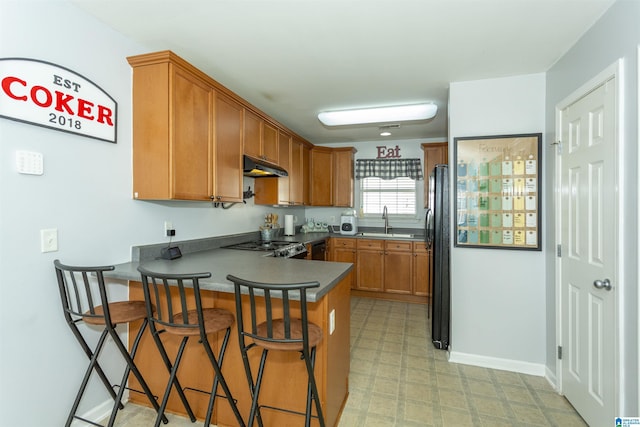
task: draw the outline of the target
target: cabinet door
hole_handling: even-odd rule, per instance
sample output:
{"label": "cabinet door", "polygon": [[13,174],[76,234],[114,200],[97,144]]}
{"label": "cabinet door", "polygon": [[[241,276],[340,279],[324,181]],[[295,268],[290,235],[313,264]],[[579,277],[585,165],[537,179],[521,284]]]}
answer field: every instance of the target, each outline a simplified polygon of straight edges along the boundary
{"label": "cabinet door", "polygon": [[333,186],[333,206],[344,207],[353,207],[354,164],[353,166],[354,155],[352,147],[346,149],[336,149],[333,154],[334,175]]}
{"label": "cabinet door", "polygon": [[262,141],[263,137],[262,134],[262,119],[251,111],[245,108],[244,110],[243,133],[243,153],[254,158],[263,158],[262,147]]}
{"label": "cabinet door", "polygon": [[354,267],[350,273],[350,279],[349,277],[350,285],[351,289],[357,289],[356,282],[357,260],[355,248],[343,248],[337,247],[333,249],[331,256],[331,261],[350,263],[354,264]]}
{"label": "cabinet door", "polygon": [[357,244],[357,279],[356,277],[357,284],[356,288],[360,290],[379,291],[384,291],[384,240],[372,240],[358,239]]}
{"label": "cabinet door", "polygon": [[412,294],[419,296],[426,296],[428,301],[430,301],[430,288],[431,276],[430,278],[431,271],[430,266],[431,252],[427,250],[422,242],[414,242],[414,262],[413,267],[414,271],[413,278],[413,287]]}
{"label": "cabinet door", "polygon": [[424,152],[424,164],[425,168],[424,173],[425,178],[424,181],[424,207],[428,207],[429,183],[429,176],[433,170],[436,164],[448,164],[448,142],[443,142],[441,143],[425,143],[421,145]]}
{"label": "cabinet door", "polygon": [[309,190],[310,174],[310,148],[305,144],[303,144],[302,151],[302,164],[303,164],[301,173],[302,177],[303,193],[303,204],[307,206],[310,204],[310,194]]}
{"label": "cabinet door", "polygon": [[[176,199],[197,200],[207,200],[209,191],[208,174],[210,163],[209,145],[211,141],[209,125],[211,117],[211,89],[205,82],[183,69],[172,64],[163,63],[133,68],[133,195],[135,199],[158,200]],[[184,168],[185,163],[191,167]]]}
{"label": "cabinet door", "polygon": [[330,241],[331,253],[330,261],[341,262],[346,262],[354,264],[354,266],[350,274],[350,285],[351,289],[357,289],[357,284],[356,280],[357,276],[357,262],[356,239],[350,238],[331,238]]}
{"label": "cabinet door", "polygon": [[413,281],[413,263],[412,242],[404,241],[385,241],[384,278],[384,288],[385,292],[401,294],[411,294]]}
{"label": "cabinet door", "polygon": [[313,147],[310,152],[310,181],[309,185],[310,197],[310,204],[313,206],[333,206],[333,153],[331,149],[322,147]]}
{"label": "cabinet door", "polygon": [[243,107],[235,101],[219,93],[216,93],[214,130],[215,128],[215,138],[214,142],[215,150],[213,161],[213,178],[211,196],[218,202],[242,202],[242,143]]}
{"label": "cabinet door", "polygon": [[293,178],[291,171],[291,139],[290,135],[280,130],[278,136],[278,149],[279,157],[278,164],[288,172],[289,176],[277,178],[278,182],[278,196],[279,204],[289,204],[291,200],[290,195],[290,189],[291,181]]}
{"label": "cabinet door", "polygon": [[263,128],[262,153],[264,160],[273,163],[277,164],[279,160],[278,143],[278,130],[276,127],[265,121],[264,120],[262,124]]}
{"label": "cabinet door", "polygon": [[302,142],[294,138],[291,142],[291,152],[290,175],[289,184],[290,202],[297,205],[303,204],[303,184],[304,186],[303,177]]}

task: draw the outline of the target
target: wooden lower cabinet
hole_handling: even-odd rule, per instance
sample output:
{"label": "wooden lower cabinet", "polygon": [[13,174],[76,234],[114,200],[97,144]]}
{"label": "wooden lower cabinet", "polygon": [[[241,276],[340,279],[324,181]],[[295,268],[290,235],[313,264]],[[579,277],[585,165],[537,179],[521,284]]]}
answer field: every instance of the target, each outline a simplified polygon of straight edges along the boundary
{"label": "wooden lower cabinet", "polygon": [[431,289],[430,291],[431,275],[431,251],[426,249],[424,242],[413,242],[414,271],[413,278],[413,286],[412,290],[414,295],[422,296],[426,296],[428,301],[430,301]]}
{"label": "wooden lower cabinet", "polygon": [[331,238],[329,244],[329,260],[337,262],[345,262],[354,264],[354,268],[349,275],[350,288],[354,290],[357,286],[355,278],[356,277],[357,261],[356,239],[348,238]]}
{"label": "wooden lower cabinet", "polygon": [[408,295],[412,294],[413,274],[413,265],[412,242],[408,241],[385,241],[384,274],[384,292]]}
{"label": "wooden lower cabinet", "polygon": [[[309,321],[318,324],[323,330],[323,338],[317,349],[315,368],[316,380],[327,426],[336,426],[348,395],[348,377],[350,366],[350,282],[345,278],[318,302],[309,303]],[[260,398],[260,404],[289,408],[301,412],[305,412],[307,376],[303,363],[296,352],[283,352],[271,351],[267,361]],[[222,369],[242,417],[248,419],[251,399],[239,349],[237,327],[233,325]],[[194,339],[187,346],[178,375],[179,381],[183,387],[210,391],[213,379],[213,370],[201,344]],[[162,396],[168,380],[168,374],[151,336],[148,332],[142,338],[135,361],[155,396]],[[262,415],[265,426],[298,426],[304,423],[303,416],[263,408]],[[223,308],[235,313],[235,301],[233,293],[202,291],[204,308],[214,307]],[[225,398],[217,398],[212,423],[220,426],[236,426],[237,422]],[[205,418],[209,395],[187,389],[185,393],[197,417],[201,420]],[[185,414],[184,408],[173,389],[167,409],[169,413]],[[129,282],[129,300],[144,300],[141,282]],[[170,357],[174,357],[179,344],[179,338],[163,336]],[[144,394],[130,393],[130,401],[146,406],[150,405]],[[250,358],[251,367],[257,371],[260,351],[251,351]],[[221,344],[223,335],[219,334],[210,340],[216,352]],[[329,335],[329,313],[335,311],[335,330]],[[129,336],[134,337],[140,326],[140,322],[130,324]],[[131,376],[128,383],[135,389],[140,388],[135,377]],[[311,426],[317,426],[318,422],[312,419]]]}
{"label": "wooden lower cabinet", "polygon": [[354,268],[351,274],[351,283],[352,295],[405,301],[425,304],[429,302],[430,292],[430,252],[425,249],[424,242],[341,237],[330,239],[330,261],[354,263]]}
{"label": "wooden lower cabinet", "polygon": [[356,269],[357,273],[356,282],[356,289],[360,290],[375,291],[384,291],[384,240],[373,240],[357,239],[357,260]]}

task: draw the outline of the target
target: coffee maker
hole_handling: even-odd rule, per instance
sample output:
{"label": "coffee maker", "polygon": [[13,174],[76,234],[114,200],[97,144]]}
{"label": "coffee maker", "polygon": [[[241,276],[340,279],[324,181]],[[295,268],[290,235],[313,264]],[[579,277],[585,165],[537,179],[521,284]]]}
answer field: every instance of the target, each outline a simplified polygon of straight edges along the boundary
{"label": "coffee maker", "polygon": [[340,234],[345,235],[353,235],[357,234],[358,230],[357,218],[354,210],[349,210],[344,212],[341,216],[340,225]]}

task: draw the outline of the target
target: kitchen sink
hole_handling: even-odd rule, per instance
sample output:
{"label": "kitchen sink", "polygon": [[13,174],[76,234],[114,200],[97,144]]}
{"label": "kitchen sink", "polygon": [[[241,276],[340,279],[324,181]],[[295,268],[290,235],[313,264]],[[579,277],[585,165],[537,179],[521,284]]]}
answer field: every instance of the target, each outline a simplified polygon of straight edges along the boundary
{"label": "kitchen sink", "polygon": [[385,233],[367,232],[358,233],[363,237],[371,237],[392,238],[414,238],[414,234],[392,233]]}

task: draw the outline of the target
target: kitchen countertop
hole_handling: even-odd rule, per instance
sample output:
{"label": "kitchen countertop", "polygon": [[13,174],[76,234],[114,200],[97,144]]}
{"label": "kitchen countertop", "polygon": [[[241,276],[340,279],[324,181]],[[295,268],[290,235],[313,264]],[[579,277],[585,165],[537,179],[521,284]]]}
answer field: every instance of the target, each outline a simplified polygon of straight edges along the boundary
{"label": "kitchen countertop", "polygon": [[[308,291],[308,301],[315,302],[319,300],[352,270],[354,264],[325,261],[313,261],[301,259],[290,259],[265,256],[265,252],[258,252],[221,248],[227,244],[260,239],[247,234],[217,237],[181,242],[174,242],[172,246],[179,246],[184,256],[174,260],[159,259],[159,249],[167,245],[161,244],[134,247],[132,251],[132,261],[116,265],[114,271],[104,273],[106,277],[125,280],[140,281],[140,274],[136,269],[141,264],[150,270],[162,273],[180,273],[211,272],[211,277],[200,281],[201,289],[221,292],[234,293],[233,284],[225,279],[228,273],[247,280],[274,283],[296,283],[318,281],[321,287]],[[421,241],[425,238],[418,234],[411,238],[379,236],[344,235],[326,232],[314,232],[312,233],[298,233],[292,236],[278,236],[273,240],[296,242],[307,244],[333,237],[363,239],[375,239]]]}
{"label": "kitchen countertop", "polygon": [[150,270],[162,273],[180,273],[211,272],[211,277],[200,281],[200,289],[230,293],[234,292],[233,284],[225,279],[228,273],[247,280],[272,283],[297,283],[318,281],[321,287],[308,290],[307,298],[311,302],[317,302],[345,277],[354,266],[349,263],[344,263],[321,261],[312,261],[301,259],[290,259],[265,256],[265,252],[258,252],[229,249],[213,249],[186,254],[175,260],[154,259],[140,262],[134,261],[116,265],[114,271],[105,272],[105,276],[119,279],[137,281],[141,280],[137,267],[141,265]]}

